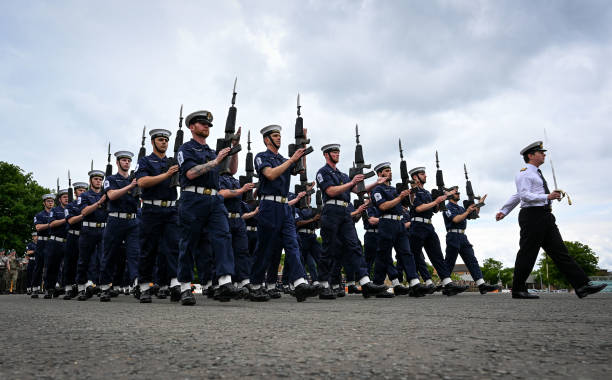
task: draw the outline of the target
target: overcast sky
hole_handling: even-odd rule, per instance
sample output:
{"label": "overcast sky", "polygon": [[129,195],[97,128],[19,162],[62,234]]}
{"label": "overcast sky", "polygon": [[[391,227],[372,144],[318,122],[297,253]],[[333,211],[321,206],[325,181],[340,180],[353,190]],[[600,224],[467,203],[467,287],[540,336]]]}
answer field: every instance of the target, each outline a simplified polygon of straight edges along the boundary
{"label": "overcast sky", "polygon": [[[264,149],[258,130],[271,123],[284,126],[283,155],[292,137],[297,93],[301,93],[304,122],[316,151],[308,157],[309,179],[324,162],[319,147],[334,142],[342,144],[341,170],[348,172],[354,152],[354,124],[359,123],[366,163],[392,162],[396,180],[399,176],[398,138],[402,138],[408,167],[427,166],[433,183],[437,149],[447,185],[458,184],[465,193],[462,164],[467,164],[476,193],[489,193],[481,218],[468,224],[468,235],[481,262],[490,256],[512,267],[518,246],[518,209],[501,222],[494,222],[494,214],[515,191],[514,176],[524,166],[519,151],[530,142],[545,139],[561,188],[569,192],[575,204],[555,203],[554,211],[564,239],[581,241],[596,250],[601,266],[612,270],[612,202],[609,195],[612,160],[610,149],[612,106],[612,4],[607,1],[228,1],[104,1],[4,1],[0,3],[0,119],[3,137],[0,141],[0,160],[15,163],[33,175],[40,184],[53,188],[58,175],[65,187],[69,168],[73,181],[85,180],[92,158],[96,168],[105,169],[107,144],[110,140],[113,151],[126,149],[138,152],[142,127],[177,129],[179,105],[184,104],[186,114],[199,109],[211,110],[216,120],[208,142],[211,146],[222,135],[234,78],[238,76],[237,96],[238,124],[253,134],[255,153]],[[435,215],[435,227],[444,242],[442,216]],[[552,187],[553,180],[549,161],[541,168]]]}

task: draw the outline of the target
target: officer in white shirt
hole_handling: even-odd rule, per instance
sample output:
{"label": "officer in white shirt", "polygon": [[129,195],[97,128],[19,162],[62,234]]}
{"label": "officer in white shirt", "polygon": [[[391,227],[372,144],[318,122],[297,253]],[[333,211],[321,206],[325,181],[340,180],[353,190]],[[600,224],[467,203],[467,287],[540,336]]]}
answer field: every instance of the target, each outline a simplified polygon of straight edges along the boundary
{"label": "officer in white shirt", "polygon": [[520,203],[521,210],[519,214],[520,235],[519,250],[516,257],[512,290],[512,298],[531,299],[540,297],[527,292],[526,281],[535,264],[540,248],[544,249],[559,269],[568,279],[579,298],[601,291],[606,285],[593,285],[585,273],[569,254],[555,222],[555,218],[551,211],[551,201],[562,198],[559,190],[550,191],[539,167],[545,162],[545,150],[541,141],[536,141],[523,149],[520,153],[527,165],[516,175],[515,180],[517,191],[504,205],[496,216],[496,220],[501,220],[507,215]]}

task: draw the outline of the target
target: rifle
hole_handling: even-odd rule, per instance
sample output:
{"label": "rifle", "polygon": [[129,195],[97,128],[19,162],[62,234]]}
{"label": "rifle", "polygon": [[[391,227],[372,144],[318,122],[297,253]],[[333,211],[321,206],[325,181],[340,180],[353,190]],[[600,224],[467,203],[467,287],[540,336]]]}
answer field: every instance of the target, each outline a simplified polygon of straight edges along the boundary
{"label": "rifle", "polygon": [[111,161],[111,145],[109,141],[108,148],[107,163],[105,173],[105,177],[111,176],[113,171]]}
{"label": "rifle", "polygon": [[[471,182],[469,179],[468,174],[465,163],[464,164],[464,171],[466,182],[466,192],[468,199],[463,201],[464,208],[467,209],[470,205],[475,204],[475,200],[480,201],[475,205],[479,208],[485,205],[484,201],[484,197],[479,196],[475,196],[474,193]],[[467,219],[475,219],[480,218],[476,209],[468,215]]]}
{"label": "rifle", "polygon": [[[436,158],[436,169],[437,167],[436,175],[436,184],[437,188],[432,190],[431,194],[434,199],[440,196],[444,196],[446,192],[452,190],[445,188],[442,170],[440,169],[438,155],[437,150],[435,156]],[[447,211],[444,201],[438,205],[434,212],[441,211]]]}
{"label": "rifle", "polygon": [[[356,123],[355,132],[356,141],[355,154],[355,158],[352,166],[349,170],[349,176],[351,180],[357,175],[360,174],[364,175],[364,179],[370,178],[375,175],[374,171],[370,171],[364,174],[363,169],[370,169],[372,164],[365,164],[364,160],[363,155],[362,147],[359,140],[358,126]],[[354,203],[354,207],[357,208],[363,203],[365,198],[367,198],[364,181],[357,183],[356,187],[358,198]]]}
{"label": "rifle", "polygon": [[[247,138],[247,152],[245,162],[245,170],[246,174],[244,176],[240,176],[239,179],[240,187],[241,187],[248,183],[252,183],[254,177],[258,177],[255,173],[253,161],[253,155],[251,149],[250,131],[248,131]],[[243,194],[243,201],[248,203],[254,200],[253,194],[253,190],[249,190],[249,191]]]}
{"label": "rifle", "polygon": [[68,169],[68,198],[69,202],[73,202],[74,199],[72,186],[71,181],[70,171]]}
{"label": "rifle", "polygon": [[[167,162],[167,166],[163,171],[167,171],[169,167],[173,166],[178,164],[177,155],[178,157],[178,152],[180,147],[183,143],[183,135],[182,126],[183,118],[182,114],[183,110],[183,105],[181,104],[179,115],[178,131],[177,132],[175,138],[173,151],[175,156],[168,158]],[[179,171],[172,176],[170,183],[170,187],[175,187],[179,186]]]}
{"label": "rifle", "polygon": [[239,143],[232,147],[232,141],[235,140],[239,141],[241,135],[235,133],[237,109],[235,106],[236,94],[237,96],[236,89],[237,77],[234,82],[233,93],[231,103],[226,121],[224,138],[217,139],[216,151],[217,155],[223,148],[231,147],[231,150],[219,165],[219,174],[229,173],[230,157],[231,156],[241,151],[241,147]]}
{"label": "rifle", "polygon": [[[297,99],[297,116],[295,124],[294,133],[295,143],[289,145],[288,150],[289,158],[293,155],[297,149],[306,148],[306,145],[310,143],[310,139],[307,139],[304,133],[303,120],[301,113],[300,95],[298,92]],[[310,185],[307,178],[306,164],[306,160],[305,156],[313,151],[312,146],[309,146],[305,152],[303,157],[297,162],[293,171],[293,174],[300,174],[300,183],[295,185],[294,190],[296,195],[301,192],[307,190],[307,186]],[[296,206],[299,208],[303,208],[308,207],[306,196],[298,201]],[[310,195],[314,193],[314,189],[311,189],[306,195]]]}
{"label": "rifle", "polygon": [[[141,146],[139,150],[138,156],[138,160],[137,162],[146,155],[145,141],[146,139],[146,126],[144,126],[143,129],[141,142]],[[131,195],[136,198],[140,197],[141,193],[141,190],[139,186],[135,186],[131,191]],[[134,169],[132,169],[128,178],[130,182],[134,180],[135,178],[135,173]]]}
{"label": "rifle", "polygon": [[[415,183],[409,176],[406,162],[404,159],[402,146],[400,138],[399,143],[400,160],[400,172],[401,182],[396,184],[396,190],[398,194],[405,190],[411,189],[410,185]],[[402,200],[402,206],[409,207],[411,204],[410,199],[411,198],[407,197]]]}

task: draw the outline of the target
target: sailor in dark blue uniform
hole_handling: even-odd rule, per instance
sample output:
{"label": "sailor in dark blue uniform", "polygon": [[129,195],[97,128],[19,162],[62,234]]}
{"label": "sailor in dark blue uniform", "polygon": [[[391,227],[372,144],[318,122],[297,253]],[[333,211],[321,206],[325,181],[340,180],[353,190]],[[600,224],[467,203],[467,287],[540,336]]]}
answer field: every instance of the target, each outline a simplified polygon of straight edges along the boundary
{"label": "sailor in dark blue uniform", "polygon": [[[179,163],[180,181],[182,190],[179,205],[180,234],[179,251],[178,279],[181,284],[181,305],[194,305],[196,300],[191,291],[191,283],[193,279],[194,257],[205,253],[205,245],[211,243],[215,261],[215,270],[219,286],[215,291],[215,298],[221,301],[228,301],[240,294],[231,282],[234,271],[234,262],[227,213],[222,196],[218,194],[219,180],[218,166],[228,154],[231,148],[222,149],[218,154],[206,144],[212,124],[213,116],[209,111],[196,111],[186,117],[185,124],[191,131],[192,139],[180,147],[177,158]],[[235,155],[230,161],[230,172],[235,173],[237,169],[237,159]]]}
{"label": "sailor in dark blue uniform", "polygon": [[299,302],[318,294],[318,288],[308,284],[305,278],[306,274],[301,263],[294,218],[291,208],[287,203],[291,175],[299,174],[294,172],[295,164],[303,157],[305,149],[297,149],[293,156],[288,160],[278,153],[281,143],[281,127],[277,125],[270,125],[261,130],[267,150],[256,155],[255,165],[259,180],[258,194],[261,198],[258,217],[258,246],[251,276],[252,292],[249,297],[253,301],[266,301],[270,298],[262,287],[265,280],[265,275],[273,255],[280,249],[285,248],[285,262],[290,268],[289,278],[295,288],[294,294]]}
{"label": "sailor in dark blue uniform", "polygon": [[[377,208],[370,202],[362,217],[364,232],[365,230],[363,247],[364,251],[364,257],[367,271],[369,275],[372,275],[378,247],[378,239],[377,234],[379,221]],[[347,282],[348,292],[350,294],[360,294],[361,292],[354,282],[354,281],[350,282]]]}
{"label": "sailor in dark blue uniform", "polygon": [[177,279],[177,271],[179,233],[177,199],[177,188],[171,186],[171,178],[178,170],[178,165],[169,166],[169,162],[166,153],[171,132],[164,129],[154,129],[149,132],[153,149],[152,154],[142,157],[138,162],[135,173],[139,186],[142,190],[142,214],[140,220],[140,255],[138,265],[138,278],[140,290],[140,303],[151,303],[150,283],[153,279],[153,270],[158,256],[162,256],[159,262],[158,270],[162,273],[167,272],[166,276],[158,281],[162,282],[160,291],[164,294],[167,290],[167,278],[170,277],[171,301],[178,302],[180,298],[180,284]]}
{"label": "sailor in dark blue uniform", "polygon": [[32,296],[32,289],[31,284],[33,276],[36,263],[36,259],[35,255],[36,251],[36,245],[38,237],[37,232],[32,232],[32,241],[26,245],[26,256],[28,260],[26,280],[27,294]]}
{"label": "sailor in dark blue uniform", "polygon": [[101,191],[105,173],[100,170],[92,170],[88,173],[90,189],[79,196],[76,201],[77,205],[80,209],[80,213],[83,217],[82,225],[79,240],[79,256],[77,264],[76,282],[78,287],[78,301],[84,301],[91,297],[94,289],[94,285],[99,284],[99,260],[102,254],[102,240],[107,218],[106,203],[107,196]]}
{"label": "sailor in dark blue uniform", "polygon": [[[362,247],[357,235],[354,222],[347,207],[350,202],[350,195],[357,183],[362,182],[364,178],[363,174],[358,174],[351,180],[348,175],[339,171],[336,167],[340,156],[340,144],[328,144],[321,148],[327,164],[319,170],[316,177],[318,187],[321,191],[324,204],[321,219],[322,255],[319,266],[320,282],[324,289],[321,292],[322,298],[327,299],[326,295],[332,293],[329,284],[333,261],[342,261],[343,250],[334,250],[334,241],[339,240],[346,250],[347,260],[345,270],[359,273],[359,279],[362,289],[362,294],[365,298],[384,292],[388,289],[383,285],[376,285],[370,280],[362,252]],[[371,190],[378,182],[366,186],[366,191]]]}
{"label": "sailor in dark blue uniform", "polygon": [[120,245],[125,242],[128,269],[131,283],[136,279],[138,274],[139,240],[139,224],[136,218],[139,204],[138,198],[133,195],[133,190],[137,185],[137,180],[129,177],[128,172],[134,154],[128,151],[119,151],[115,154],[118,173],[107,177],[104,182],[104,189],[108,198],[108,217],[103,236],[103,253],[101,261],[100,276],[101,302],[109,302],[111,298],[111,287],[116,267],[119,260],[119,253]]}
{"label": "sailor in dark blue uniform", "polygon": [[321,246],[317,239],[316,230],[320,228],[319,223],[320,217],[320,213],[311,207],[311,198],[308,194],[306,202],[307,206],[296,210],[296,225],[302,257],[305,266],[310,274],[313,285],[319,284],[317,267],[321,252]]}
{"label": "sailor in dark blue uniform", "polygon": [[[224,203],[228,212],[227,216],[231,235],[231,244],[234,258],[235,268],[233,280],[238,288],[242,288],[250,282],[251,263],[246,226],[245,222],[242,218],[243,211],[242,198],[243,194],[253,189],[255,185],[252,183],[246,183],[241,188],[239,180],[228,171],[219,174],[219,193],[224,199]],[[237,153],[232,159],[239,157]],[[240,127],[237,133],[240,134]]]}
{"label": "sailor in dark blue uniform", "polygon": [[[243,210],[242,215],[242,219],[245,221],[248,241],[249,253],[249,274],[252,268],[254,259],[254,255],[257,243],[257,223],[258,225],[257,216],[259,212],[258,200],[254,200],[249,202],[242,202],[242,206]],[[243,285],[250,289],[250,275],[249,277],[249,282]]]}
{"label": "sailor in dark blue uniform", "polygon": [[35,256],[35,267],[31,282],[32,292],[31,298],[38,298],[38,294],[41,293],[41,287],[43,271],[45,264],[45,255],[46,247],[49,237],[49,224],[51,220],[51,209],[53,208],[55,196],[54,194],[46,194],[42,196],[44,208],[44,210],[36,214],[34,218],[34,222],[35,228],[38,234],[37,245]]}
{"label": "sailor in dark blue uniform", "polygon": [[446,238],[446,253],[445,260],[448,268],[452,271],[455,265],[458,253],[466,265],[481,294],[485,294],[492,291],[500,290],[500,286],[485,283],[478,261],[474,253],[473,247],[469,241],[465,233],[467,225],[467,218],[471,212],[480,210],[476,204],[472,204],[466,209],[458,204],[460,197],[458,186],[453,187],[457,192],[449,197],[449,201],[446,205],[447,210],[443,215],[447,233]]}
{"label": "sailor in dark blue uniform", "polygon": [[[460,293],[467,290],[467,286],[456,285],[450,278],[451,272],[444,260],[439,239],[431,222],[432,217],[439,204],[445,201],[449,195],[453,195],[454,191],[433,200],[430,192],[423,188],[427,178],[424,167],[417,167],[408,172],[417,185],[415,189],[415,195],[413,203],[413,216],[411,222],[410,245],[414,254],[417,266],[425,266],[422,250],[424,248],[433,266],[442,280],[443,294],[450,296]],[[436,289],[431,280],[429,272],[418,271],[423,276],[428,276],[425,279],[430,294]]]}
{"label": "sailor in dark blue uniform", "polygon": [[[402,205],[402,222],[404,225],[409,238],[410,234],[411,216],[410,208]],[[401,283],[408,279],[405,274],[404,264],[400,255],[396,255],[396,260],[397,262],[396,267],[398,274],[398,281]],[[418,267],[417,269],[417,275],[418,273]],[[413,257],[414,259],[414,254]]]}
{"label": "sailor in dark blue uniform", "polygon": [[73,185],[76,198],[66,206],[66,220],[69,227],[64,255],[63,269],[62,272],[65,291],[64,300],[69,300],[77,296],[77,289],[76,278],[77,264],[79,256],[79,244],[80,232],[82,225],[83,216],[81,214],[81,207],[78,203],[79,196],[87,190],[88,184],[84,182],[75,182]]}
{"label": "sailor in dark blue uniform", "polygon": [[[424,296],[426,290],[420,283],[416,270],[405,225],[402,220],[404,212],[402,205],[402,200],[410,195],[410,190],[403,190],[399,195],[395,187],[391,187],[392,173],[389,161],[376,165],[375,170],[379,178],[384,178],[385,182],[375,187],[372,191],[372,200],[378,210],[379,217],[378,230],[378,248],[375,266],[375,283],[382,284],[387,274],[392,282],[395,295],[409,294],[415,297]],[[410,288],[403,287],[398,279],[398,274],[393,264],[392,253],[394,247],[396,254],[401,262],[406,273]]]}
{"label": "sailor in dark blue uniform", "polygon": [[61,264],[64,257],[65,245],[67,233],[66,215],[67,213],[66,206],[68,203],[68,189],[61,189],[58,193],[58,205],[51,210],[49,222],[49,239],[45,251],[45,260],[46,264],[45,268],[44,279],[46,290],[44,298],[49,299],[58,295],[55,289]]}

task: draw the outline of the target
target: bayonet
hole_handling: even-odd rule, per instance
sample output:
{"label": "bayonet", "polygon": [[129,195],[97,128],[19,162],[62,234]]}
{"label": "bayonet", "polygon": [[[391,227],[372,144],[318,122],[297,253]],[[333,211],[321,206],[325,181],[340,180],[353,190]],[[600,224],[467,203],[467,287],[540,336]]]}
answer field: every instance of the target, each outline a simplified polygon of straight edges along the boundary
{"label": "bayonet", "polygon": [[90,171],[94,170],[93,169],[93,160],[91,160]]}
{"label": "bayonet", "polygon": [[251,150],[251,146],[250,133],[250,129],[247,133],[247,149],[249,153]]}
{"label": "bayonet", "polygon": [[360,144],[359,138],[360,136],[358,132],[358,124],[356,124],[355,129],[356,144]]}
{"label": "bayonet", "polygon": [[297,99],[297,115],[298,117],[301,116],[301,110],[300,99],[300,95],[298,92]]}
{"label": "bayonet", "polygon": [[236,96],[237,94],[236,89],[237,81],[237,77],[235,77],[235,79],[233,87],[233,92],[232,99],[231,103],[233,107],[235,104]]}
{"label": "bayonet", "polygon": [[400,157],[402,161],[404,159],[402,146],[401,141],[401,139],[397,139],[399,140],[399,145]]}

